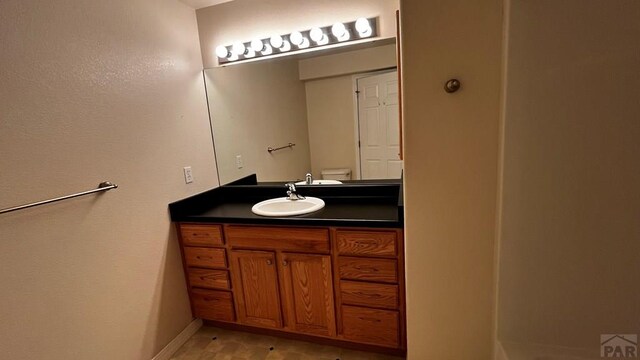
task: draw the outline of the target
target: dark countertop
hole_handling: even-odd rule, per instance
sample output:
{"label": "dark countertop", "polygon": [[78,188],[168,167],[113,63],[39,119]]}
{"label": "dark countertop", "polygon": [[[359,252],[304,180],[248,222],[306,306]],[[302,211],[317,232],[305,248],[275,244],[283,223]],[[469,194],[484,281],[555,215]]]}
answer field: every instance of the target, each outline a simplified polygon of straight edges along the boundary
{"label": "dark countertop", "polygon": [[390,227],[399,228],[403,227],[402,185],[400,180],[381,182],[351,182],[340,185],[306,186],[296,186],[301,195],[319,197],[325,201],[325,208],[309,214],[285,217],[266,217],[253,214],[251,209],[254,204],[267,199],[286,196],[286,190],[283,183],[257,183],[254,175],[234,182],[173,203],[169,205],[172,221],[183,222],[261,224],[285,225],[322,226],[379,227]]}

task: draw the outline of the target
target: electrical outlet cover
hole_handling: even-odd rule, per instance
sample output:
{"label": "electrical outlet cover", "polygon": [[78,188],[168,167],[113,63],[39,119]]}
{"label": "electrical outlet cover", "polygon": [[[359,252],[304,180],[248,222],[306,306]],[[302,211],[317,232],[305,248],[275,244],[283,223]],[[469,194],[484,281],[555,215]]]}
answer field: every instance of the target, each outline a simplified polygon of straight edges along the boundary
{"label": "electrical outlet cover", "polygon": [[183,170],[184,173],[185,183],[188,184],[193,182],[193,177],[192,170],[190,166],[186,167],[184,167]]}

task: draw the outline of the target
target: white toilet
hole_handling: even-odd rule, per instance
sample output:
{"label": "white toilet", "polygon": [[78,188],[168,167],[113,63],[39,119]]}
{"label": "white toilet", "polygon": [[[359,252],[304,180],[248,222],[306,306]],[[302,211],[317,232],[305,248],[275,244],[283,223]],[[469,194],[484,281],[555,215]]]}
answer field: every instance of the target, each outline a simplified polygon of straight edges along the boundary
{"label": "white toilet", "polygon": [[351,180],[351,169],[347,168],[338,168],[334,169],[324,169],[321,171],[321,175],[323,180]]}

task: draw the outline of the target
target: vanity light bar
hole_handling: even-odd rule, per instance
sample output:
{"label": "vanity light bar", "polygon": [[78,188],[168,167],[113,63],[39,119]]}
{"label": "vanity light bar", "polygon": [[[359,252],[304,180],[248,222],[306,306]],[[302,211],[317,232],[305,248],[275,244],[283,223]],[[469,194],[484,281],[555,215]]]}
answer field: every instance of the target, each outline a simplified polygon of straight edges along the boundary
{"label": "vanity light bar", "polygon": [[215,50],[219,65],[257,58],[287,53],[293,53],[311,48],[319,48],[339,43],[354,41],[377,36],[377,23],[376,18],[360,18],[355,21],[343,23],[336,23],[332,25],[301,31],[295,31],[289,34],[279,35],[274,35],[268,38],[256,39],[246,42],[238,42],[228,45],[220,45]]}

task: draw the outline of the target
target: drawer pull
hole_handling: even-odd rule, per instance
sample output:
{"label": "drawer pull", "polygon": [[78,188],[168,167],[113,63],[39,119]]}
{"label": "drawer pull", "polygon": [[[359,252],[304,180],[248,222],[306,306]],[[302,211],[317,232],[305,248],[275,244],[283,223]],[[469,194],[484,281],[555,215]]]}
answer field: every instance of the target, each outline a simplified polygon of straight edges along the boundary
{"label": "drawer pull", "polygon": [[378,272],[379,270],[378,268],[367,266],[356,266],[356,269],[365,271],[369,271]]}
{"label": "drawer pull", "polygon": [[379,319],[374,318],[358,317],[359,319],[363,321],[374,322],[378,322],[378,323],[382,321]]}
{"label": "drawer pull", "polygon": [[355,292],[356,295],[369,297],[374,298],[379,298],[382,296],[379,294],[373,293]]}
{"label": "drawer pull", "polygon": [[378,244],[374,241],[370,240],[358,240],[360,241],[356,241],[356,245],[361,246],[365,246],[374,245]]}

